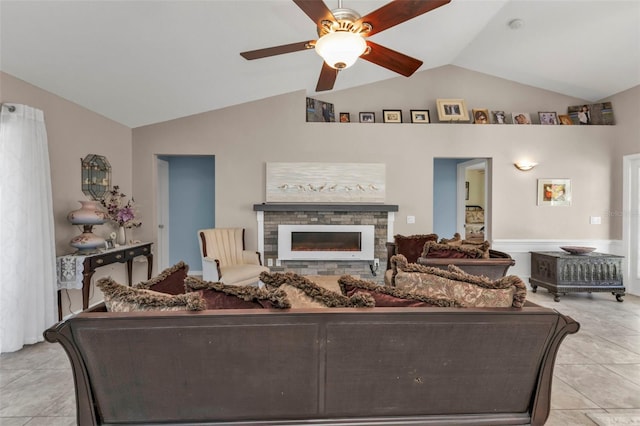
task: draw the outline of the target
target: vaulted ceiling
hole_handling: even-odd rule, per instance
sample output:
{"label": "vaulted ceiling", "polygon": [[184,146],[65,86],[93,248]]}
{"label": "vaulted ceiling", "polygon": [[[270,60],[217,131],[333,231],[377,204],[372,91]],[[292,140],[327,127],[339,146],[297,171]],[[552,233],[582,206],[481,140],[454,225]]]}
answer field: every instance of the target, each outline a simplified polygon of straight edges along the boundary
{"label": "vaulted ceiling", "polygon": [[[1,0],[0,5],[0,70],[130,127],[141,126],[303,89],[313,96],[323,60],[312,50],[249,61],[240,57],[239,52],[318,38],[315,25],[291,0],[128,0],[39,1]],[[590,101],[596,101],[640,84],[640,0],[452,0],[449,4],[372,36],[372,41],[424,61],[420,71],[451,64]],[[339,73],[334,90],[340,90],[392,78],[406,78],[360,59],[354,66]],[[364,15],[386,4],[387,0],[343,0],[343,5]],[[324,0],[330,9],[338,8],[339,0]],[[522,25],[513,30],[508,23],[520,18]]]}

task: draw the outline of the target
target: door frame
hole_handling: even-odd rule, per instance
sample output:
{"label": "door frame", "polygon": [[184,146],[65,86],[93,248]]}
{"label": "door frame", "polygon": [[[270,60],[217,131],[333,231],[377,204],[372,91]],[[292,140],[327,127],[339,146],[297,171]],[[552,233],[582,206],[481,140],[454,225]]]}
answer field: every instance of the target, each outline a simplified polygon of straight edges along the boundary
{"label": "door frame", "polygon": [[640,295],[640,154],[623,155],[623,208],[622,212],[623,224],[623,239],[624,253],[626,261],[625,275],[627,280],[625,285],[627,293],[636,295]]}
{"label": "door frame", "polygon": [[157,172],[157,259],[157,270],[161,271],[169,267],[169,250],[170,246],[169,233],[169,162],[156,156]]}
{"label": "door frame", "polygon": [[492,184],[491,169],[492,163],[491,158],[476,158],[471,160],[463,162],[457,164],[457,178],[456,185],[457,189],[456,204],[456,225],[457,231],[464,240],[465,234],[466,190],[465,186],[466,178],[466,171],[469,169],[476,169],[482,165],[485,171],[484,178],[484,216],[485,222],[484,239],[491,242],[491,220]]}

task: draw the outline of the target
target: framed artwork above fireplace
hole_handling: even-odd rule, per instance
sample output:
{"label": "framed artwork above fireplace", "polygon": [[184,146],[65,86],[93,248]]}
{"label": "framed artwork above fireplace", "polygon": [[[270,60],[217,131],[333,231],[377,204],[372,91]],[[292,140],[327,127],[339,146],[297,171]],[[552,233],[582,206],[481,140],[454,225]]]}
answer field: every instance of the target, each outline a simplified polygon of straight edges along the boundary
{"label": "framed artwork above fireplace", "polygon": [[385,164],[379,163],[325,163],[301,162],[299,163],[266,163],[266,202],[303,202],[320,203],[385,203]]}

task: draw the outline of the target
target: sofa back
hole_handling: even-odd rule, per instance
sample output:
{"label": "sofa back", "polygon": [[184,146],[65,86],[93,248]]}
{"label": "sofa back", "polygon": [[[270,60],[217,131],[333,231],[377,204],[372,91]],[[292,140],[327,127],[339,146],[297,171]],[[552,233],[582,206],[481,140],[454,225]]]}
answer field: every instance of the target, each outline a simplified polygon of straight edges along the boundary
{"label": "sofa back", "polygon": [[60,341],[69,355],[74,372],[78,407],[78,425],[126,423],[178,423],[237,422],[250,425],[260,420],[272,422],[318,420],[323,424],[335,424],[330,419],[366,419],[394,416],[428,419],[434,416],[477,416],[478,424],[493,424],[503,417],[541,425],[548,415],[553,364],[559,343],[566,334],[577,331],[578,323],[552,310],[531,305],[522,309],[391,308],[294,310],[278,311],[235,310],[191,312],[131,313],[84,312],[53,327],[44,334],[49,342]]}

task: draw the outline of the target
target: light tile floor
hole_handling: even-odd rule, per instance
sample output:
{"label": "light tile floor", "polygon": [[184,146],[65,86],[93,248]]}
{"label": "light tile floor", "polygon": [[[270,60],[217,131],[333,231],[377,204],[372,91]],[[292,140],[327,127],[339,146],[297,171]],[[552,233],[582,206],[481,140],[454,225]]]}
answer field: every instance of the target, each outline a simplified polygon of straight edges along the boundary
{"label": "light tile floor", "polygon": [[[561,346],[556,364],[552,396],[552,410],[547,426],[629,424],[640,425],[640,297],[626,296],[624,303],[618,303],[610,293],[564,295],[558,303],[542,288],[537,294],[529,292],[528,298],[536,303],[556,309],[581,323],[580,332],[567,337]],[[59,344],[40,343],[23,347],[20,351],[0,355],[0,426],[60,426],[75,425],[75,401],[71,371],[66,355]]]}

